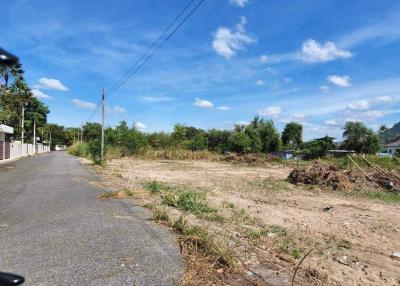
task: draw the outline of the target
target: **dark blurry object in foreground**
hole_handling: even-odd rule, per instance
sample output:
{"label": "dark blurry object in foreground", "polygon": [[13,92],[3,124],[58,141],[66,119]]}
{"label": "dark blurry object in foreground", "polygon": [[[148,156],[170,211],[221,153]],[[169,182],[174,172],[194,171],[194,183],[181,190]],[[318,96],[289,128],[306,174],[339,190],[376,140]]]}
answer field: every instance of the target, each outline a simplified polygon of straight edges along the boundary
{"label": "dark blurry object in foreground", "polygon": [[0,47],[0,65],[4,65],[9,66],[16,64],[19,60],[16,56],[8,52]]}
{"label": "dark blurry object in foreground", "polygon": [[25,279],[21,276],[9,273],[1,272],[0,273],[0,286],[10,286],[19,285],[23,283],[24,283]]}

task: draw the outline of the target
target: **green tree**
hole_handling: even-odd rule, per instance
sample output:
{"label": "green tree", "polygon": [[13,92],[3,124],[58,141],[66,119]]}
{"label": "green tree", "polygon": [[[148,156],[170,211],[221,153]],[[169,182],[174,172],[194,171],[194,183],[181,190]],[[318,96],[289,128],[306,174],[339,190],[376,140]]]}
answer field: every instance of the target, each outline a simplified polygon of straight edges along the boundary
{"label": "green tree", "polygon": [[377,134],[371,129],[366,127],[363,123],[359,122],[347,122],[344,128],[343,136],[344,140],[341,147],[347,150],[353,150],[359,153],[364,153],[371,154],[375,153],[380,150],[379,142],[379,138]]}
{"label": "green tree", "polygon": [[266,121],[263,120],[257,124],[259,124],[258,129],[260,136],[260,137],[262,144],[262,152],[268,153],[271,152],[279,150],[280,146],[280,136],[278,132],[274,126],[274,124],[272,120]]}
{"label": "green tree", "polygon": [[243,128],[239,128],[237,125],[234,132],[229,136],[228,141],[228,149],[239,154],[244,153],[250,151],[251,147],[251,141],[248,135],[244,132]]}
{"label": "green tree", "polygon": [[286,146],[294,148],[298,147],[302,142],[302,135],[303,127],[301,124],[294,122],[289,122],[285,127],[283,131],[281,136],[283,144]]}
{"label": "green tree", "polygon": [[213,129],[209,130],[207,135],[208,139],[209,150],[221,153],[223,153],[228,150],[228,139],[232,132],[227,130],[222,130]]}
{"label": "green tree", "polygon": [[100,140],[101,134],[101,124],[99,123],[93,122],[89,122],[82,126],[83,134],[83,140],[86,141],[92,141],[98,139]]}
{"label": "green tree", "polygon": [[325,157],[327,154],[327,152],[335,147],[333,140],[333,138],[328,136],[324,136],[326,137],[316,139],[300,144],[300,152],[304,160],[308,160]]}

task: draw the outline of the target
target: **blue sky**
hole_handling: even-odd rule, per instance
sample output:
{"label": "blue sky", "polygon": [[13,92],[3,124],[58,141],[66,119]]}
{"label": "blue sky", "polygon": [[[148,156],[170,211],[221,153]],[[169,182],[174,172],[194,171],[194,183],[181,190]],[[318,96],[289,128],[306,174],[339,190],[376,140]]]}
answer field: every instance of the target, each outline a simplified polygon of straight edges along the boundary
{"label": "blue sky", "polygon": [[[400,120],[400,1],[382,0],[378,1],[282,0],[206,0],[201,7],[143,68],[116,92],[107,98],[107,125],[114,125],[122,119],[146,131],[169,130],[178,122],[204,128],[232,128],[234,123],[250,121],[256,114],[268,119],[273,119],[280,131],[288,121],[295,120],[304,123],[304,137],[308,139],[328,134],[340,138],[345,120],[358,120],[375,129],[381,124],[391,125]],[[89,119],[99,101],[102,87],[108,88],[123,75],[153,42],[188,1],[156,0],[140,1],[120,0],[74,1],[13,0],[0,2],[0,45],[21,57],[28,82],[36,95],[50,107],[49,121],[67,126],[78,126]],[[99,120],[98,112],[92,119]]]}

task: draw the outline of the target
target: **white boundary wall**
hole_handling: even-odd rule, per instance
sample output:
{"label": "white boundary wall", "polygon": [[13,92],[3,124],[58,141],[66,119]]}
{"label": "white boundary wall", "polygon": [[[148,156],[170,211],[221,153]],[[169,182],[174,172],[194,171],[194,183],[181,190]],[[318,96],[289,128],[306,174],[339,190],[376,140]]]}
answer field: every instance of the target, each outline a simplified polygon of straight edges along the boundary
{"label": "white boundary wall", "polygon": [[12,159],[32,155],[41,153],[48,152],[50,151],[50,147],[46,145],[40,144],[36,144],[36,152],[33,144],[22,144],[19,142],[13,142],[11,143],[10,158]]}

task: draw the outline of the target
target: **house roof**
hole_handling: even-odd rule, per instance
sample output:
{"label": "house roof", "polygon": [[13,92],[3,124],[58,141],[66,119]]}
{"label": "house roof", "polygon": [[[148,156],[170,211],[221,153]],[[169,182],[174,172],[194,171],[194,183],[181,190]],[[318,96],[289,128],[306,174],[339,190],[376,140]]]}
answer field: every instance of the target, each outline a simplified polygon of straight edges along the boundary
{"label": "house roof", "polygon": [[400,140],[399,140],[392,142],[384,145],[384,147],[400,147]]}
{"label": "house roof", "polygon": [[9,134],[13,134],[13,128],[9,126],[2,124],[0,124],[0,132],[9,133]]}

